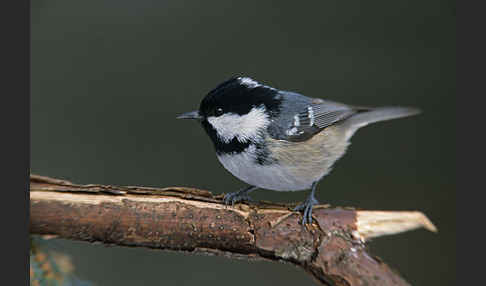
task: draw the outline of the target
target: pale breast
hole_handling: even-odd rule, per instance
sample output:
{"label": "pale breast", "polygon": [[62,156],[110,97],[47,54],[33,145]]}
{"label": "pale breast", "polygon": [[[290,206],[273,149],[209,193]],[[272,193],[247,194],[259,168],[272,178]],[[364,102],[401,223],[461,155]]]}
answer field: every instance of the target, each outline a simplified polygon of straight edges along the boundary
{"label": "pale breast", "polygon": [[[292,191],[305,190],[310,188],[313,182],[319,180],[329,172],[333,164],[337,160],[345,153],[346,149],[349,144],[346,140],[343,133],[337,127],[331,126],[306,141],[300,142],[290,142],[282,140],[276,140],[269,137],[266,140],[267,146],[270,151],[270,161],[276,162],[268,165],[260,165],[256,164],[255,152],[252,150],[235,155],[220,155],[218,158],[222,165],[234,175],[241,180],[251,185],[266,189],[281,191]],[[252,146],[248,148],[256,148]]]}

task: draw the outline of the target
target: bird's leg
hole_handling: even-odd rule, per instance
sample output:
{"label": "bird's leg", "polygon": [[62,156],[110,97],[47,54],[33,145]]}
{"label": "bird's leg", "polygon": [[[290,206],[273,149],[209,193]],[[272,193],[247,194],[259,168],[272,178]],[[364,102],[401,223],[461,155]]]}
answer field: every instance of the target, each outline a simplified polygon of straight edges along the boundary
{"label": "bird's leg", "polygon": [[248,194],[252,191],[253,191],[259,188],[254,186],[250,186],[238,191],[226,194],[225,195],[223,199],[224,203],[227,205],[234,205],[234,203],[245,200],[246,201],[252,201],[252,200]]}
{"label": "bird's leg", "polygon": [[312,211],[313,205],[315,205],[319,203],[315,197],[315,192],[318,181],[315,181],[312,185],[310,194],[304,202],[294,208],[294,211],[303,211],[303,216],[302,223],[303,225],[312,223]]}

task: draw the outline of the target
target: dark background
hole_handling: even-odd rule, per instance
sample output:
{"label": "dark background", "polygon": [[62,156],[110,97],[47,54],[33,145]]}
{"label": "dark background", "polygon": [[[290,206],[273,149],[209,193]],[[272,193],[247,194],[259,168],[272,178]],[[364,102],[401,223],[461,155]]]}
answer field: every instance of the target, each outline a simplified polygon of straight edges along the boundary
{"label": "dark background", "polygon": [[[382,258],[414,285],[455,285],[456,273],[455,133],[456,51],[455,3],[444,1],[323,1],[319,2],[221,1],[110,1],[32,0],[31,172],[84,183],[157,186],[189,186],[208,189],[216,193],[233,191],[245,186],[222,167],[214,155],[212,144],[198,123],[175,120],[177,114],[195,109],[204,95],[222,81],[234,75],[245,75],[278,88],[357,105],[406,105],[419,107],[425,112],[419,116],[374,124],[359,131],[353,138],[350,149],[318,187],[317,198],[323,203],[381,210],[421,210],[439,227],[439,234],[419,230],[373,240],[369,245],[370,251]],[[142,249],[111,247],[61,240],[49,240],[47,247],[72,255],[78,277],[103,285],[235,285],[291,285],[312,284],[313,280],[304,272],[290,265],[265,262],[251,262]],[[253,194],[253,198],[277,201],[303,201],[308,192],[285,193],[262,190]]]}

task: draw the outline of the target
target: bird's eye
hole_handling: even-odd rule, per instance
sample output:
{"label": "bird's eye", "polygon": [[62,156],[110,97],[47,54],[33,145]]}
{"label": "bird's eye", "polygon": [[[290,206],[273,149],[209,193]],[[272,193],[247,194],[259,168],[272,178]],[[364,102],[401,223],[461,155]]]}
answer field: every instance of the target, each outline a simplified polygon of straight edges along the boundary
{"label": "bird's eye", "polygon": [[223,109],[221,108],[217,108],[215,111],[215,115],[217,116],[221,116],[223,113]]}

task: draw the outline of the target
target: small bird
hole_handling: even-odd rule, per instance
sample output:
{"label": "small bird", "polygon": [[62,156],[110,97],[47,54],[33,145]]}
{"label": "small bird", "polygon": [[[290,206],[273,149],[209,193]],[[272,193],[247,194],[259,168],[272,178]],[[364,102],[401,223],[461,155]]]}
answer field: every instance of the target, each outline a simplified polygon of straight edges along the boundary
{"label": "small bird", "polygon": [[222,165],[230,172],[250,186],[239,191],[226,194],[223,200],[227,205],[246,200],[251,200],[248,194],[259,188],[277,191],[287,191],[312,190],[306,200],[293,210],[303,212],[302,224],[312,223],[312,207],[319,203],[315,197],[316,187],[319,181],[330,172],[334,163],[344,155],[350,143],[350,139],[358,129],[371,123],[418,114],[419,109],[406,107],[368,107],[354,106],[318,98],[310,98],[295,92],[279,90],[256,81],[248,77],[233,77],[219,85],[208,93],[201,102],[198,110],[181,114],[177,119],[194,119],[199,121],[214,144],[217,157]]}

